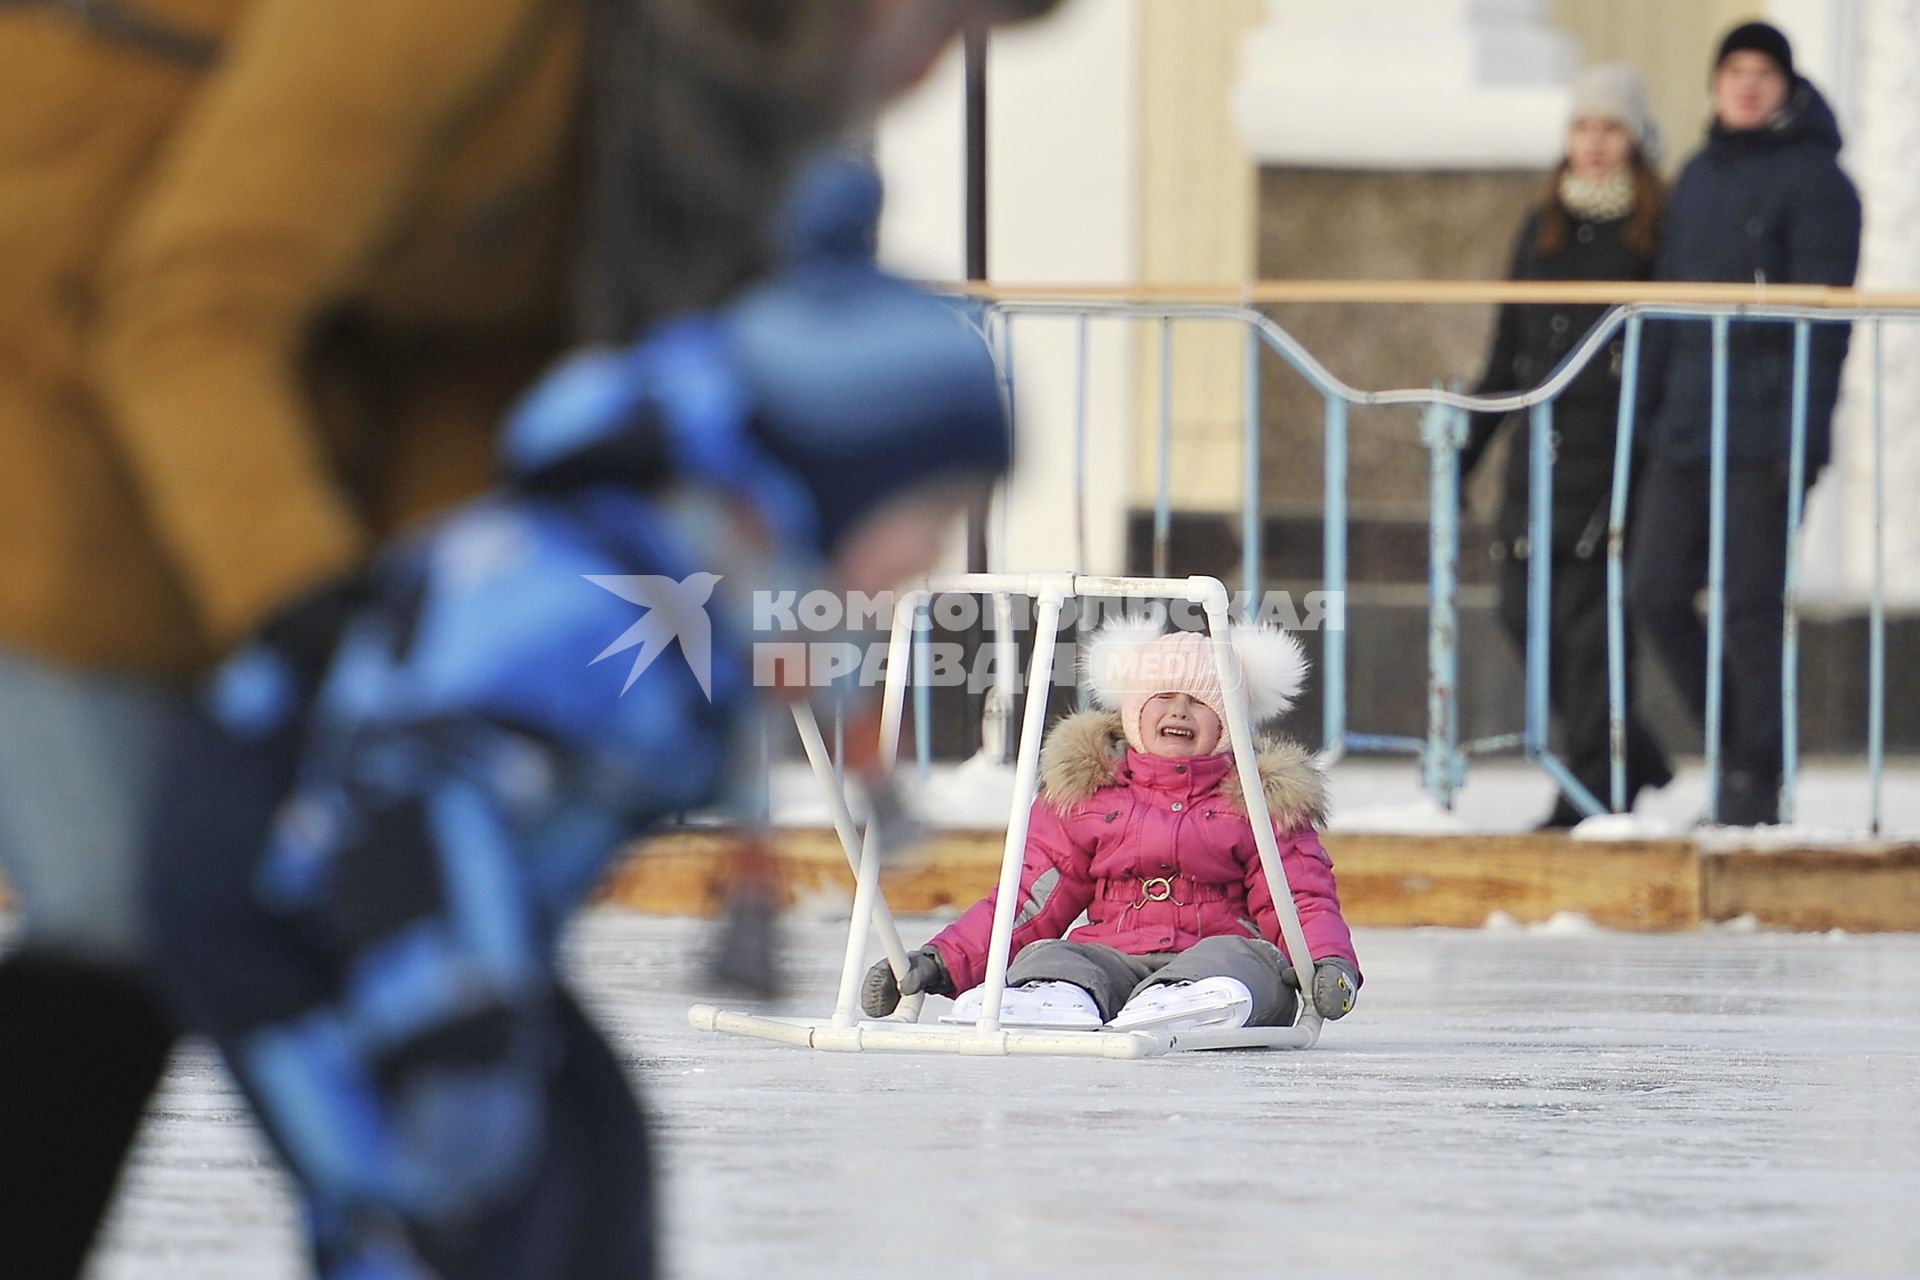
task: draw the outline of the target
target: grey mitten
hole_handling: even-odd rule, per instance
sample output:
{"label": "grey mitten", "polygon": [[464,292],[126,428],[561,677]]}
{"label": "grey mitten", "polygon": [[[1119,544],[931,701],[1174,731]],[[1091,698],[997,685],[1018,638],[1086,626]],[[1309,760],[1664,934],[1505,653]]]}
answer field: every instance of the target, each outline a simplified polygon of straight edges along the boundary
{"label": "grey mitten", "polygon": [[932,948],[923,948],[907,954],[908,967],[904,978],[897,979],[889,961],[882,959],[869,970],[862,987],[861,1002],[867,1016],[878,1018],[892,1015],[903,997],[923,993],[950,995],[954,992],[953,982],[940,954]]}
{"label": "grey mitten", "polygon": [[[1332,957],[1315,962],[1314,966],[1312,1000],[1316,1012],[1325,1020],[1338,1020],[1352,1010],[1360,983],[1359,974],[1352,964],[1342,958]],[[1286,985],[1299,990],[1299,980],[1296,970],[1290,966],[1283,975]]]}

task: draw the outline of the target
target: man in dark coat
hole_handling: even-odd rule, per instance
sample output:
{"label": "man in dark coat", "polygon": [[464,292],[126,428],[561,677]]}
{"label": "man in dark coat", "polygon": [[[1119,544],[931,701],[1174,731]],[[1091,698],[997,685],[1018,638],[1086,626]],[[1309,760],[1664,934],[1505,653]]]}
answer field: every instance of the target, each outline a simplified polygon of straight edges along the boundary
{"label": "man in dark coat", "polygon": [[[1685,166],[1673,191],[1657,279],[1850,286],[1858,266],[1861,202],[1836,160],[1842,143],[1833,113],[1818,91],[1794,70],[1790,45],[1777,28],[1751,22],[1730,32],[1721,45],[1711,80],[1716,116],[1702,149]],[[1777,822],[1782,740],[1782,639],[1792,375],[1792,329],[1778,321],[1733,324],[1728,357],[1723,771],[1717,817],[1730,826]],[[1706,581],[1709,544],[1712,342],[1709,324],[1689,320],[1648,325],[1648,368],[1641,385],[1641,434],[1651,456],[1634,518],[1627,590],[1629,611],[1703,722],[1707,698],[1706,636],[1694,599]],[[1850,333],[1845,325],[1821,324],[1813,329],[1806,422],[1807,475],[1816,476],[1830,455],[1830,425]]]}

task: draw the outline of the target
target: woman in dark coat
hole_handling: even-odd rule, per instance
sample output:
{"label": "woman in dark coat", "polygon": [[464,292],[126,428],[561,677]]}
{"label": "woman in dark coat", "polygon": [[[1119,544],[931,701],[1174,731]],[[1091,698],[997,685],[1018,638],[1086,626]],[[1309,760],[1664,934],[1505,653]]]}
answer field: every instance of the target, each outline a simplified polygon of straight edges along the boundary
{"label": "woman in dark coat", "polygon": [[[1555,402],[1549,696],[1564,735],[1564,757],[1574,776],[1604,803],[1610,798],[1605,555],[1621,383],[1621,342],[1617,336],[1609,349],[1595,356]],[[1644,280],[1653,275],[1665,191],[1650,158],[1654,136],[1637,72],[1618,64],[1589,69],[1574,84],[1567,156],[1554,173],[1545,202],[1529,215],[1516,242],[1510,272],[1513,280]],[[1491,558],[1496,562],[1502,624],[1525,653],[1528,571],[1529,450],[1523,415],[1475,414],[1460,463],[1469,475],[1508,420],[1524,423],[1510,445]],[[1605,313],[1603,305],[1506,305],[1499,315],[1495,343],[1476,395],[1534,388],[1548,377]],[[1628,721],[1628,808],[1640,788],[1665,786],[1673,774],[1657,741],[1630,714]],[[1580,821],[1581,811],[1563,794],[1544,825],[1564,828]]]}

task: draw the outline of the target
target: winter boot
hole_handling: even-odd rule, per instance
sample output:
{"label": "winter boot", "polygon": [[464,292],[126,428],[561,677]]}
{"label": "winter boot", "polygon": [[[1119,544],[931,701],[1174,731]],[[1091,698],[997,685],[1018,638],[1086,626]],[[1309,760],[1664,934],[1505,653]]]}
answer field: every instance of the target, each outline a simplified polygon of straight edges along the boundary
{"label": "winter boot", "polygon": [[127,971],[25,948],[0,960],[0,1205],[5,1205],[6,1229],[0,1232],[0,1276],[58,1280],[79,1275],[151,1096],[165,1071],[174,1033],[143,981]]}
{"label": "winter boot", "polygon": [[1238,979],[1216,976],[1189,982],[1155,984],[1135,994],[1107,1025],[1114,1030],[1148,1030],[1181,1031],[1206,1027],[1233,1028],[1244,1026],[1252,1013],[1253,1001],[1250,989]]}
{"label": "winter boot", "polygon": [[[1092,995],[1077,985],[1059,981],[1042,981],[1004,989],[1001,1010],[1001,1025],[1006,1028],[1049,1030],[1097,1030],[1101,1024],[1100,1011]],[[943,1023],[972,1024],[980,1019],[984,987],[974,987],[956,999],[952,1010],[940,1018]]]}

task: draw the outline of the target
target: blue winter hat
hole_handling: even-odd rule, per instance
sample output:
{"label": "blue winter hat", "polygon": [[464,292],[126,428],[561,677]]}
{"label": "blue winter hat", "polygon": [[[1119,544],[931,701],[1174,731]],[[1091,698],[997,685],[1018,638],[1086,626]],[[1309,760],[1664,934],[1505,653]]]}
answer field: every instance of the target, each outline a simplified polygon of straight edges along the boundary
{"label": "blue winter hat", "polygon": [[878,177],[864,164],[838,156],[816,166],[799,180],[789,204],[782,234],[793,265],[744,295],[721,315],[733,358],[754,403],[753,429],[813,498],[821,550],[831,549],[864,518],[891,499],[939,479],[998,476],[1011,464],[1011,445],[997,374],[984,337],[957,307],[879,269],[872,259],[880,201]]}
{"label": "blue winter hat", "polygon": [[776,535],[824,554],[833,550],[857,524],[890,500],[937,480],[997,477],[1010,464],[1010,440],[996,369],[982,335],[957,308],[876,267],[873,254],[880,201],[878,179],[867,166],[836,158],[816,168],[797,187],[777,230],[790,264],[724,309],[664,323],[631,348],[583,352],[549,376],[512,414],[501,439],[506,470],[525,484],[607,483],[652,488],[686,477],[732,490],[756,507]]}

